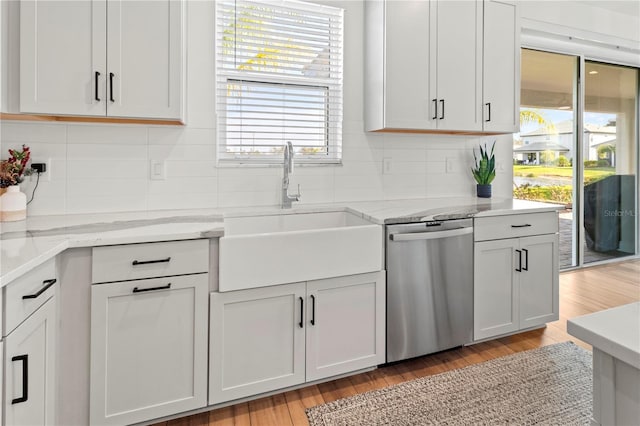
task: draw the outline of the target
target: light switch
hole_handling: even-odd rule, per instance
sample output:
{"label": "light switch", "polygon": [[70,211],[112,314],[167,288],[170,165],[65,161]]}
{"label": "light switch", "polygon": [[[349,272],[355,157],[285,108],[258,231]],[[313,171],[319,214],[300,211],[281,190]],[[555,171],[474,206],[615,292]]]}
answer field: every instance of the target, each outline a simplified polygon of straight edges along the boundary
{"label": "light switch", "polygon": [[456,158],[452,157],[447,157],[446,160],[446,173],[456,173],[460,172],[460,170],[459,163]]}
{"label": "light switch", "polygon": [[165,180],[166,176],[165,169],[165,160],[150,160],[150,180]]}
{"label": "light switch", "polygon": [[392,170],[392,158],[388,157],[384,158],[383,159],[383,174],[390,174]]}

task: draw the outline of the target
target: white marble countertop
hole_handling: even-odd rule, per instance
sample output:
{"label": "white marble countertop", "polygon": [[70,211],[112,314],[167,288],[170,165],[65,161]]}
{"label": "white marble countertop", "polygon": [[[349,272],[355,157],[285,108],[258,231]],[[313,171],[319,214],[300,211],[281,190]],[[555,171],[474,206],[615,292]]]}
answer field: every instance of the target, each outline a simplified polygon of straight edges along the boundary
{"label": "white marble countertop", "polygon": [[35,267],[68,248],[187,239],[221,237],[224,233],[224,217],[233,217],[255,215],[290,214],[347,210],[377,224],[412,222],[424,220],[440,220],[449,218],[517,214],[559,210],[563,207],[557,205],[509,199],[483,199],[468,197],[378,201],[305,205],[296,205],[291,209],[283,210],[276,206],[196,210],[173,210],[146,212],[131,212],[79,215],[35,216],[20,222],[7,222],[0,224],[0,288]]}
{"label": "white marble countertop", "polygon": [[567,325],[568,333],[590,344],[594,347],[640,370],[640,301],[625,305],[586,315],[568,320]]}

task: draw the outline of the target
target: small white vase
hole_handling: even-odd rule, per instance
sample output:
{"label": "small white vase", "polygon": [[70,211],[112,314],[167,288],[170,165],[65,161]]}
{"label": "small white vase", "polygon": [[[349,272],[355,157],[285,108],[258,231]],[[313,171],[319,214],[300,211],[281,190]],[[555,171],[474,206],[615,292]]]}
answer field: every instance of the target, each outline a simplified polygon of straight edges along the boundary
{"label": "small white vase", "polygon": [[0,220],[4,222],[14,221],[18,221],[26,219],[26,195],[20,191],[20,187],[18,185],[14,185],[8,187],[5,193],[0,198],[1,211],[0,212]]}

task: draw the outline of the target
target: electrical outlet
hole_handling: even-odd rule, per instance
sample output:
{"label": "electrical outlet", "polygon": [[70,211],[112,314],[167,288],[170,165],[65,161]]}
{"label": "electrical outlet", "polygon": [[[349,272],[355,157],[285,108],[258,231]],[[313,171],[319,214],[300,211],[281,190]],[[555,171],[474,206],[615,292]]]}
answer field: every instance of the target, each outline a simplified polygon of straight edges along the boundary
{"label": "electrical outlet", "polygon": [[[36,170],[40,170],[39,177],[40,181],[44,181],[49,182],[51,181],[51,159],[47,159],[46,162],[42,161],[31,161],[31,168]],[[37,173],[31,174],[30,180],[34,181],[38,178]]]}
{"label": "electrical outlet", "polygon": [[166,180],[166,168],[164,160],[156,160],[152,159],[150,162],[150,180]]}

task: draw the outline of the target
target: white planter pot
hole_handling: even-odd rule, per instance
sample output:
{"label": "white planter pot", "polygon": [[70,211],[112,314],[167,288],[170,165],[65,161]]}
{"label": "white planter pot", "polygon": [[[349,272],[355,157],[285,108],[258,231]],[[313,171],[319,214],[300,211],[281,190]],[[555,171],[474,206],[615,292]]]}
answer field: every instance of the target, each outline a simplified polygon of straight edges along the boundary
{"label": "white planter pot", "polygon": [[6,188],[6,192],[0,197],[0,220],[4,222],[17,221],[26,219],[26,195],[20,191],[19,185],[13,185]]}

